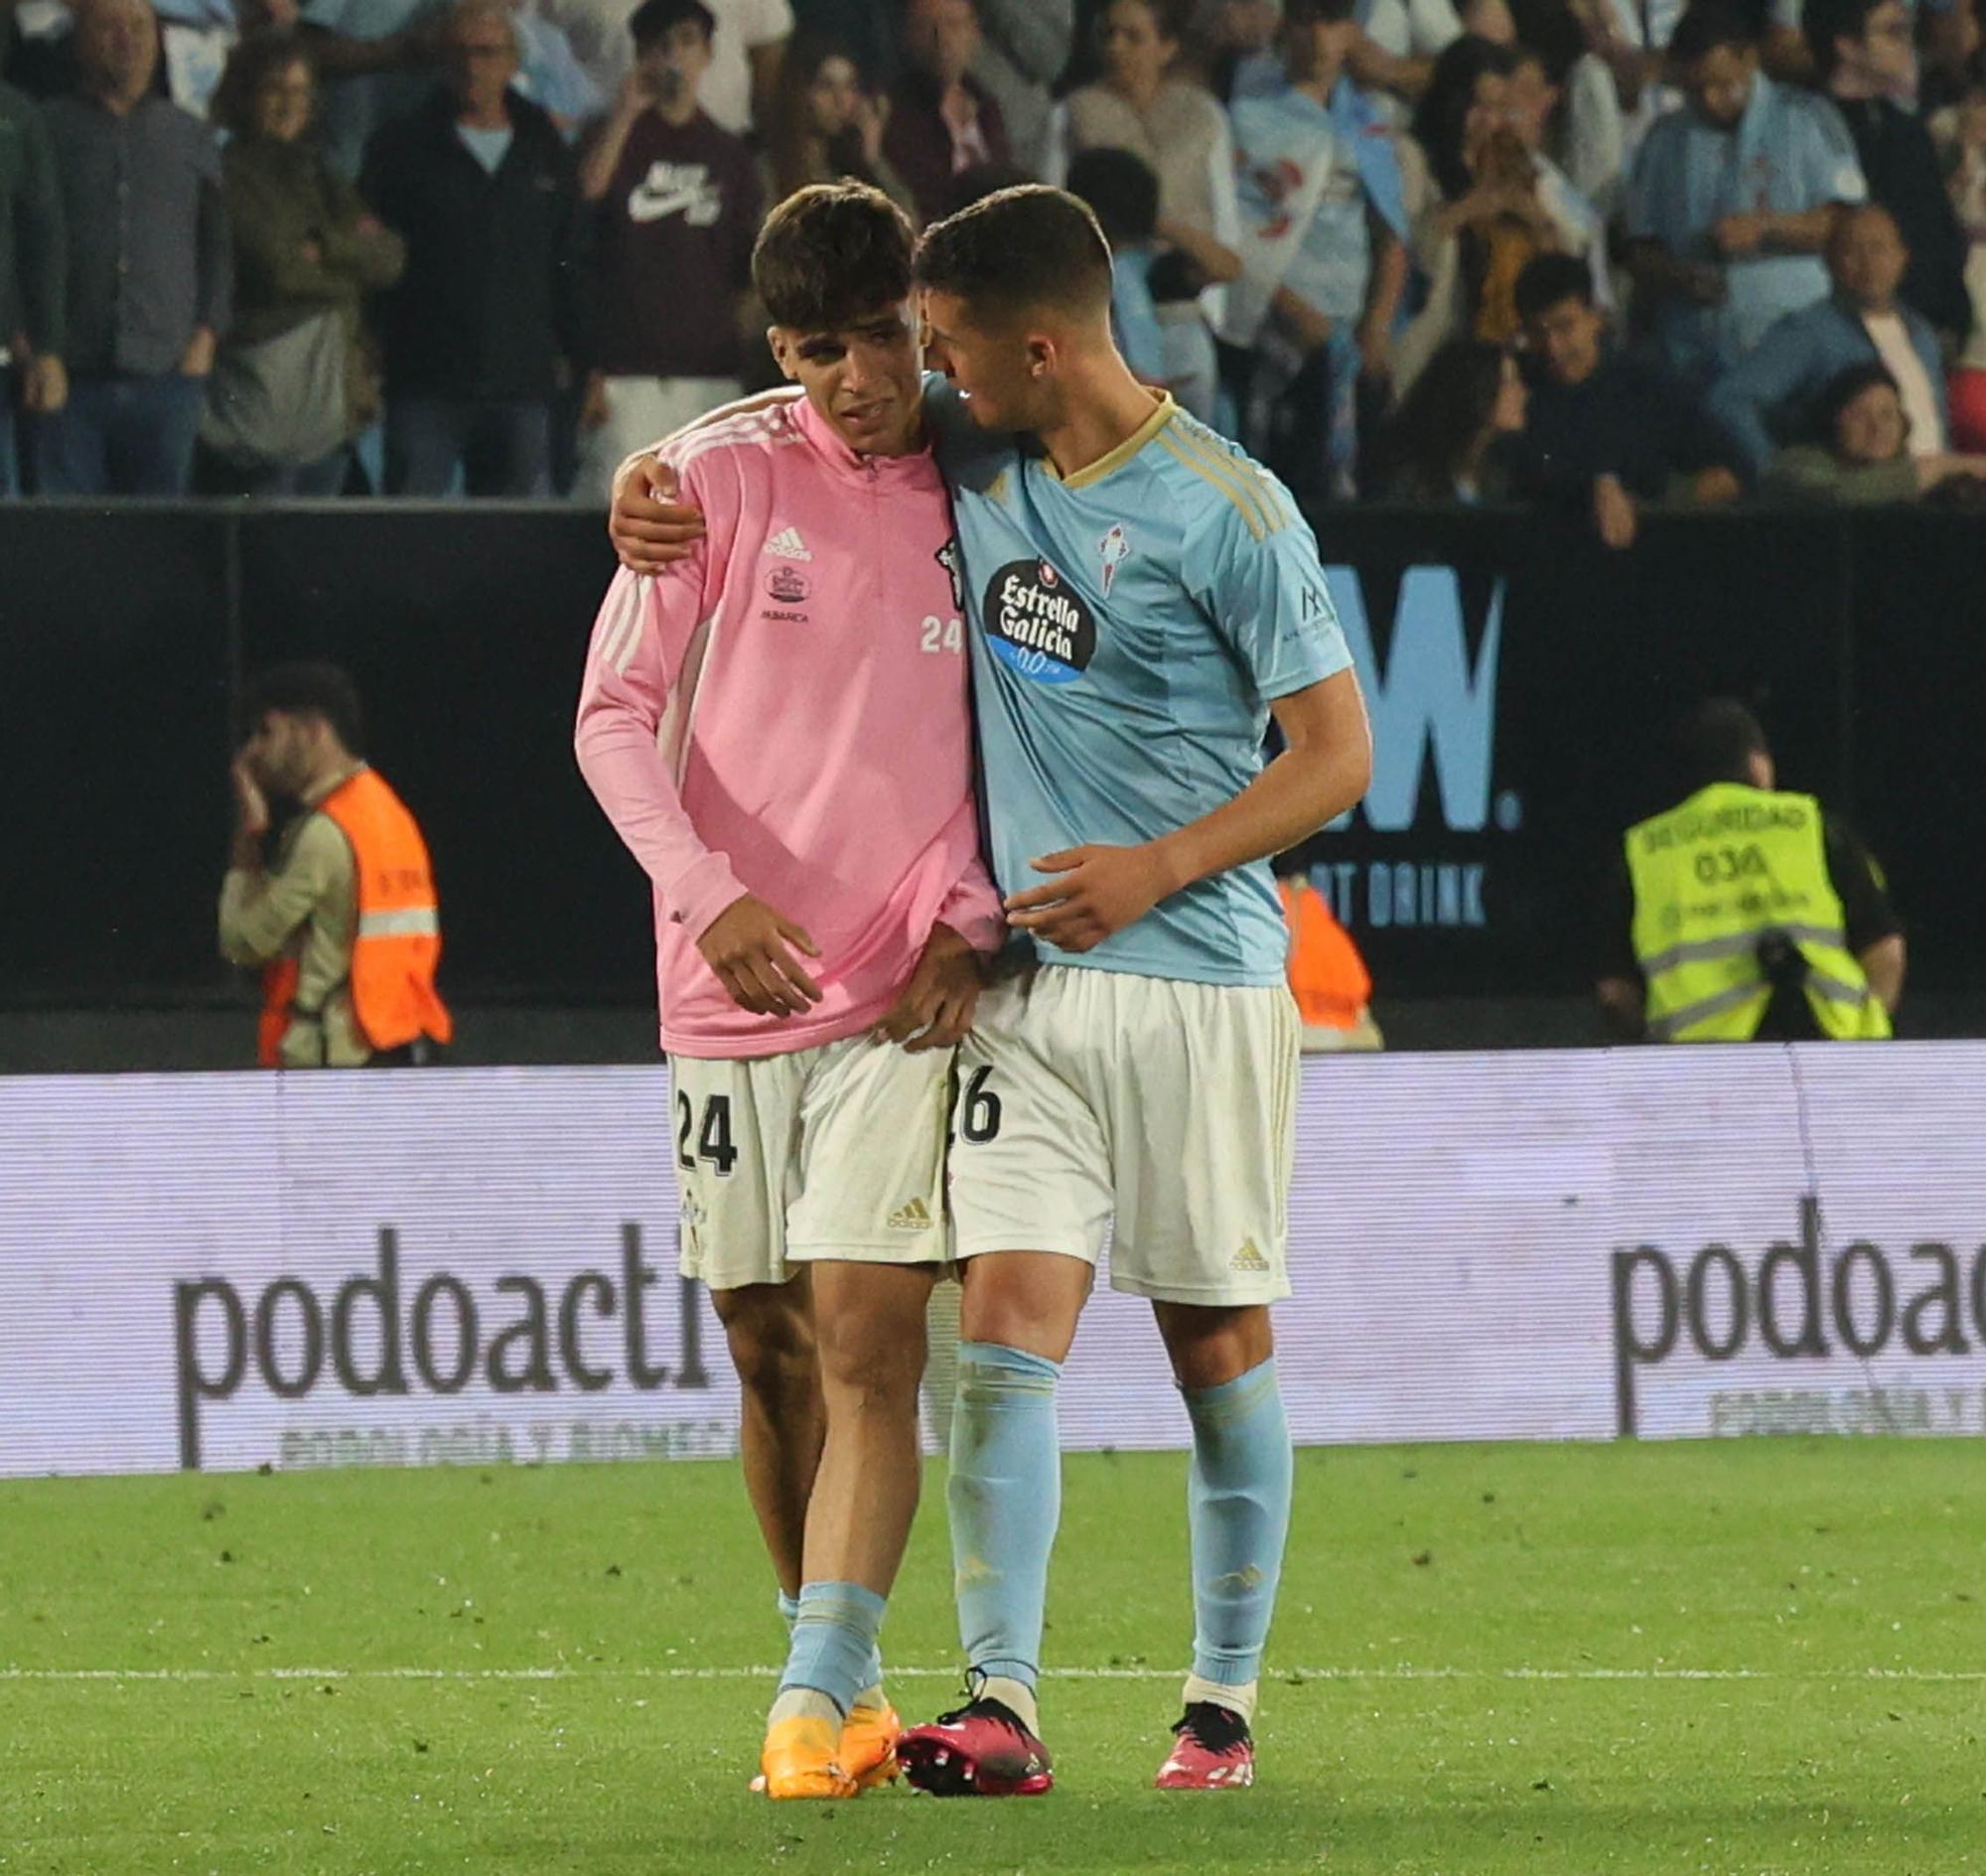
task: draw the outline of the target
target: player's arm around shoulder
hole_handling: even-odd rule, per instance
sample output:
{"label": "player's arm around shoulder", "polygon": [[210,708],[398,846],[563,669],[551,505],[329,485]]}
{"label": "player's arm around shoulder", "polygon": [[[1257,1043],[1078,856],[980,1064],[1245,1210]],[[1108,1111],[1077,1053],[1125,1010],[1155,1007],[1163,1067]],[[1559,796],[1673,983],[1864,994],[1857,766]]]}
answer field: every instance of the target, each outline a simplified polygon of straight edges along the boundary
{"label": "player's arm around shoulder", "polygon": [[624,564],[616,572],[596,618],[588,653],[579,720],[582,761],[588,721],[599,710],[632,707],[646,717],[649,732],[658,724],[692,635],[722,594],[723,542],[728,508],[722,483],[700,462],[683,467],[671,462],[665,470],[695,519],[693,529],[663,565],[648,573]]}
{"label": "player's arm around shoulder", "polygon": [[771,391],[723,405],[623,463],[616,473],[608,532],[623,566],[638,573],[653,575],[688,557],[704,534],[705,516],[692,492],[684,489],[676,462],[699,433],[737,418],[780,408],[799,394],[791,389]]}

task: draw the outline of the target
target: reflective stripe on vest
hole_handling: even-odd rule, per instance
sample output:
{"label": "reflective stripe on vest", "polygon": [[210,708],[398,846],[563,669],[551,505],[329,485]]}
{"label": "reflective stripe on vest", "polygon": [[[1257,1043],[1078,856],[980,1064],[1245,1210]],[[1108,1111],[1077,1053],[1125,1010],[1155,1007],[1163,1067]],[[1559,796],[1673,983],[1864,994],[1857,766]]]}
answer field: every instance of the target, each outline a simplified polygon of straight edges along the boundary
{"label": "reflective stripe on vest", "polygon": [[439,938],[438,908],[426,907],[360,913],[356,929],[356,938],[363,938],[421,936]]}
{"label": "reflective stripe on vest", "polygon": [[1306,881],[1283,878],[1277,884],[1291,938],[1288,979],[1306,1028],[1354,1029],[1369,1002],[1371,986],[1368,970],[1350,938],[1317,889]]}
{"label": "reflective stripe on vest", "polygon": [[1662,1041],[1732,1041],[1754,1037],[1773,991],[1757,957],[1761,938],[1780,934],[1797,948],[1806,966],[1804,992],[1821,1036],[1835,1039],[1880,1038],[1891,1034],[1888,1015],[1847,944],[1843,909],[1827,873],[1823,814],[1814,798],[1719,783],[1630,830],[1625,844],[1634,898],[1632,944],[1647,985],[1647,1034]]}
{"label": "reflective stripe on vest", "polygon": [[[376,773],[362,768],[317,805],[341,829],[354,851],[357,914],[349,977],[355,1023],[373,1053],[395,1050],[423,1037],[443,1045],[453,1038],[452,1018],[436,992],[435,977],[441,946],[438,908],[426,845],[409,810]],[[261,1058],[266,1066],[279,1066],[282,1039],[293,1017],[297,978],[294,960],[283,959],[265,971],[265,1008],[261,1032]]]}

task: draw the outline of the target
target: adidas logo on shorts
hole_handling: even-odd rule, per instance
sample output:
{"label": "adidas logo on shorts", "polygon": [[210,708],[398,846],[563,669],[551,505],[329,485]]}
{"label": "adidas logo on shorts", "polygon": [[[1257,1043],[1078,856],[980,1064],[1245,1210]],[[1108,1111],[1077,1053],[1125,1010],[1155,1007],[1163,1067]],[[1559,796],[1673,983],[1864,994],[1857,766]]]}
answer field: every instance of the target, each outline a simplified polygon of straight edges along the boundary
{"label": "adidas logo on shorts", "polygon": [[800,561],[809,561],[813,558],[796,527],[787,526],[768,540],[764,550],[766,554]]}
{"label": "adidas logo on shorts", "polygon": [[1249,1237],[1245,1239],[1230,1261],[1230,1269],[1239,1272],[1267,1274],[1272,1267],[1253,1239]]}
{"label": "adidas logo on shorts", "polygon": [[886,1222],[891,1229],[910,1231],[922,1231],[929,1228],[933,1223],[929,1210],[922,1199],[915,1199],[891,1214]]}

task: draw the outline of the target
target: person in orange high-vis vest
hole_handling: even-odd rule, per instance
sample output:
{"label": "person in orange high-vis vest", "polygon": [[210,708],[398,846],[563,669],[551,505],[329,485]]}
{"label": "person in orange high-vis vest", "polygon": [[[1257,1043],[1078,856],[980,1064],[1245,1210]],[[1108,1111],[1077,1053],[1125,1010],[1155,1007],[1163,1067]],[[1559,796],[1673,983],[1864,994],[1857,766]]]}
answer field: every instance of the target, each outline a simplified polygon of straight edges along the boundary
{"label": "person in orange high-vis vest", "polygon": [[1291,937],[1289,980],[1303,1023],[1302,1048],[1307,1052],[1370,1051],[1383,1048],[1383,1038],[1369,1011],[1370,975],[1355,945],[1318,889],[1301,872],[1278,876],[1278,889]]}
{"label": "person in orange high-vis vest", "polygon": [[[265,1068],[420,1064],[452,1039],[454,1025],[434,985],[441,944],[438,905],[426,843],[407,806],[363,760],[357,695],[346,675],[329,664],[295,664],[275,668],[252,683],[243,713],[248,735],[232,769],[238,821],[219,911],[220,949],[231,962],[261,969],[264,997],[257,1058]],[[286,829],[274,866],[264,866],[270,794],[295,799],[302,811]]]}

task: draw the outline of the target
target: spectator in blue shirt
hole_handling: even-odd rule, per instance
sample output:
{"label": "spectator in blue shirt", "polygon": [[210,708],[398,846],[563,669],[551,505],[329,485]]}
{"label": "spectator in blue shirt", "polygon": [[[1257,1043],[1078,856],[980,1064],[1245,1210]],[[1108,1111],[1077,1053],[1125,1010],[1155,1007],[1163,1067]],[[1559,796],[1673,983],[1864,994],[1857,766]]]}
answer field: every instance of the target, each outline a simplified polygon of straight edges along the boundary
{"label": "spectator in blue shirt", "polygon": [[1778,85],[1760,72],[1756,34],[1745,14],[1721,0],[1695,0],[1672,40],[1671,55],[1687,92],[1687,107],[1661,119],[1646,133],[1630,182],[1625,213],[1629,263],[1639,291],[1650,304],[1652,334],[1671,368],[1704,383],[1756,345],[1774,320],[1825,297],[1828,283],[1821,257],[1839,205],[1863,201],[1867,186],[1840,113],[1825,99]]}
{"label": "spectator in blue shirt", "polygon": [[1229,287],[1223,337],[1250,360],[1242,425],[1248,443],[1305,501],[1350,496],[1357,451],[1357,387],[1361,374],[1374,386],[1390,378],[1392,333],[1407,273],[1405,196],[1390,126],[1374,103],[1344,72],[1358,31],[1351,0],[1288,0],[1282,39],[1287,85],[1273,96],[1242,99],[1232,109],[1243,238],[1242,277]]}
{"label": "spectator in blue shirt", "polygon": [[1719,380],[1712,393],[1712,409],[1742,451],[1742,465],[1752,479],[1764,474],[1778,444],[1813,441],[1816,416],[1827,387],[1849,366],[1881,361],[1895,380],[1910,422],[1912,454],[1940,456],[1947,447],[1948,418],[1941,355],[1935,331],[1898,296],[1910,257],[1889,212],[1869,204],[1842,216],[1827,252],[1833,294],[1773,325],[1758,347]]}

